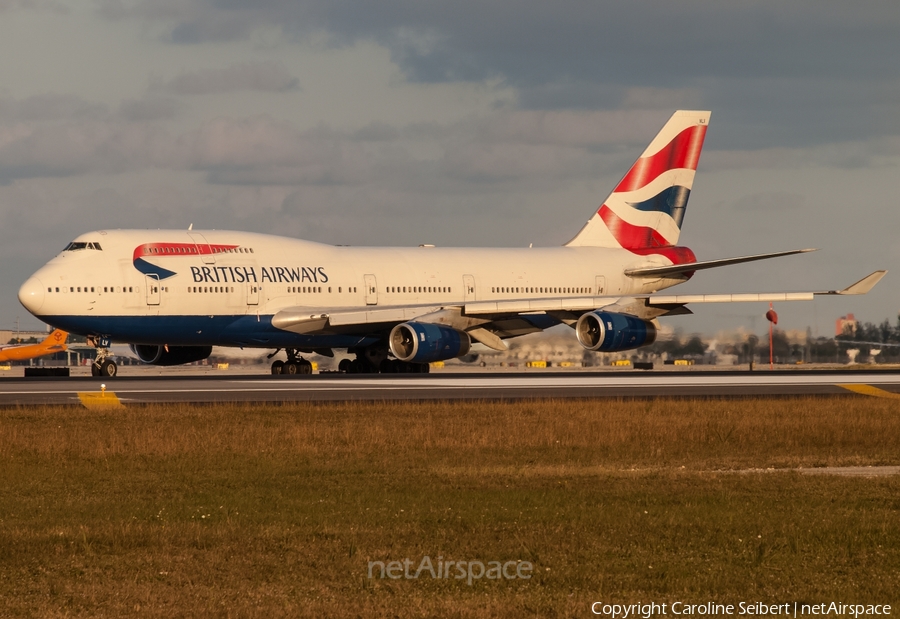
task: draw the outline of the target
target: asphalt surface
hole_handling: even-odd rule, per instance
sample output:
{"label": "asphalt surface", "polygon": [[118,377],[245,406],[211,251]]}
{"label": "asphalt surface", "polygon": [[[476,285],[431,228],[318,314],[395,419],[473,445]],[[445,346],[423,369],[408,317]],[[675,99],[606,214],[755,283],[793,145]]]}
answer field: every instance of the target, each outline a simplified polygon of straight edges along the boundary
{"label": "asphalt surface", "polygon": [[741,372],[719,371],[664,372],[618,371],[611,372],[435,373],[424,375],[360,375],[328,374],[304,376],[238,375],[231,373],[208,373],[204,375],[123,375],[106,379],[83,376],[64,378],[44,378],[0,377],[0,407],[45,404],[124,405],[157,402],[211,403],[222,402],[365,401],[416,400],[479,400],[553,398],[642,398],[665,397],[703,398],[735,398],[769,396],[832,396],[900,398],[900,371],[848,371],[800,370]]}

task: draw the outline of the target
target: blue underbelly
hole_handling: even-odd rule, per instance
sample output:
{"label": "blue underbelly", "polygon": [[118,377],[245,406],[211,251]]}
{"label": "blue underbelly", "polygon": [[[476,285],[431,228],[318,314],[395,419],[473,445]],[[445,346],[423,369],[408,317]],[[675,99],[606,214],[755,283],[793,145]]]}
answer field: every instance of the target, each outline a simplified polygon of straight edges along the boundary
{"label": "blue underbelly", "polygon": [[49,324],[74,334],[104,336],[117,343],[192,346],[210,345],[257,348],[342,348],[371,345],[380,339],[376,334],[323,335],[301,335],[274,328],[271,323],[271,316],[241,315],[237,316],[47,316],[40,317]]}

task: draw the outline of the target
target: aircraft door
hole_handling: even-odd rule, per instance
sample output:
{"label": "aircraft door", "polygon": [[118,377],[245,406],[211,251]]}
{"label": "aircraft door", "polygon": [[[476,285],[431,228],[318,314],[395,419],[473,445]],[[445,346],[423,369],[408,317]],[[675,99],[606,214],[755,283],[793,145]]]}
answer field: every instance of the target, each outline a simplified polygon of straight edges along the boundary
{"label": "aircraft door", "polygon": [[149,274],[145,276],[146,292],[146,303],[150,306],[158,306],[160,303],[160,284],[158,276],[155,274]]}
{"label": "aircraft door", "polygon": [[259,305],[259,295],[260,287],[258,283],[254,282],[247,283],[247,305],[254,306]]}
{"label": "aircraft door", "polygon": [[366,289],[366,305],[377,305],[377,284],[375,275],[371,274],[366,274],[364,277]]}
{"label": "aircraft door", "polygon": [[607,294],[606,287],[606,280],[605,276],[596,276],[595,281],[595,289],[594,294],[600,296]]}
{"label": "aircraft door", "polygon": [[210,245],[203,235],[198,232],[188,232],[189,236],[195,244],[204,264],[215,264],[215,258]]}
{"label": "aircraft door", "polygon": [[474,276],[470,275],[464,275],[463,278],[464,302],[471,302],[476,300],[476,293],[475,280]]}

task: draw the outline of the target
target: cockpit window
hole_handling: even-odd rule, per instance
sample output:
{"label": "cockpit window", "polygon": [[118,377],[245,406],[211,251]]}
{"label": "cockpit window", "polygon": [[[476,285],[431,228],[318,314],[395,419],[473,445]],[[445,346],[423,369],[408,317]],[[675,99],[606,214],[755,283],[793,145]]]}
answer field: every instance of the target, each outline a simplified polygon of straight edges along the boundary
{"label": "cockpit window", "polygon": [[96,250],[101,250],[100,244],[95,242],[71,242],[65,247],[64,251],[74,251],[87,249]]}

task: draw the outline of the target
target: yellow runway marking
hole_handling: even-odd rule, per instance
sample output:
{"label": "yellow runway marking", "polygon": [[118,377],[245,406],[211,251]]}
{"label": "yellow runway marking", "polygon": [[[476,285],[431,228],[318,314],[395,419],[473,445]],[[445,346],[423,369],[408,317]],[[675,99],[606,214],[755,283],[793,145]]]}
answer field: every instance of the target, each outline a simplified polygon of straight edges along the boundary
{"label": "yellow runway marking", "polygon": [[125,408],[114,392],[107,391],[105,392],[79,392],[78,396],[83,406],[89,409],[110,408]]}
{"label": "yellow runway marking", "polygon": [[837,386],[861,395],[876,397],[896,399],[900,399],[900,394],[891,392],[866,384],[838,384]]}

